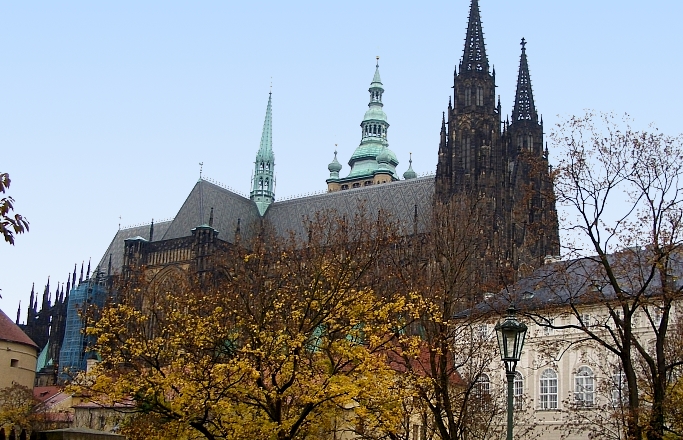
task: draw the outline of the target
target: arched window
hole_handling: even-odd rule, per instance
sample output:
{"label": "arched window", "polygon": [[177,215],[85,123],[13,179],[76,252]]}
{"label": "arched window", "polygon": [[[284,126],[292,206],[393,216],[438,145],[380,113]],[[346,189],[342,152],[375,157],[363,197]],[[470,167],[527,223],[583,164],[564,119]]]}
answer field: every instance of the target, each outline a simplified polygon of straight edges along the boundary
{"label": "arched window", "polygon": [[574,386],[574,401],[576,405],[588,407],[593,406],[594,402],[594,394],[595,390],[594,375],[591,368],[584,366],[579,368],[575,375]]}
{"label": "arched window", "polygon": [[471,105],[471,89],[468,87],[466,87],[465,90],[465,106],[467,106]]}
{"label": "arched window", "polygon": [[523,397],[523,378],[520,372],[516,371],[513,383],[514,409],[518,410],[522,409]]}
{"label": "arched window", "polygon": [[483,88],[479,86],[479,87],[476,88],[476,105],[479,106],[483,106]]}
{"label": "arched window", "polygon": [[262,190],[263,190],[263,184],[264,186],[263,179],[260,179],[259,182],[259,189]]}
{"label": "arched window", "polygon": [[490,395],[490,379],[488,375],[482,373],[476,381],[474,386],[474,390],[475,394],[478,398],[482,399]]}
{"label": "arched window", "polygon": [[542,372],[540,379],[540,388],[539,392],[540,402],[540,409],[558,409],[558,377],[556,372],[551,369],[547,369]]}

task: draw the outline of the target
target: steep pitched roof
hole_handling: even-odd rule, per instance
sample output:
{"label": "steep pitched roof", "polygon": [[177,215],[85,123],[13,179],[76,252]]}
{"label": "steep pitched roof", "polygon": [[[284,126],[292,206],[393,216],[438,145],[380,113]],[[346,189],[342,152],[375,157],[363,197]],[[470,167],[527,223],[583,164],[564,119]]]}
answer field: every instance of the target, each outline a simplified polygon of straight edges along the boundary
{"label": "steep pitched roof", "polygon": [[[106,273],[108,268],[110,255],[112,264],[112,272],[119,272],[123,264],[124,240],[138,236],[148,240],[150,231],[150,224],[143,225],[119,230],[115,235],[106,251],[103,255],[98,265],[99,270]],[[154,234],[153,241],[158,241],[162,239],[172,222],[168,221],[154,224]]]}
{"label": "steep pitched roof", "polygon": [[37,350],[38,348],[37,344],[30,339],[1,309],[0,312],[0,340],[17,343],[33,347]]}
{"label": "steep pitched roof", "polygon": [[425,226],[434,192],[434,176],[399,181],[355,189],[333,192],[274,203],[266,213],[265,218],[275,229],[277,233],[283,235],[290,231],[302,237],[306,234],[304,222],[306,218],[313,218],[316,212],[327,211],[334,211],[339,215],[352,218],[360,209],[364,209],[368,212],[381,210],[397,221],[404,230],[412,232],[414,223],[416,208],[418,215],[418,231],[422,231]]}
{"label": "steep pitched roof", "polygon": [[234,242],[235,232],[239,220],[242,237],[249,239],[255,231],[255,227],[261,219],[255,203],[244,197],[205,180],[199,180],[192,190],[172,222],[162,239],[167,240],[191,235],[191,230],[200,225],[209,223],[210,211],[214,209],[214,217],[213,227],[220,232],[217,238],[229,242]]}

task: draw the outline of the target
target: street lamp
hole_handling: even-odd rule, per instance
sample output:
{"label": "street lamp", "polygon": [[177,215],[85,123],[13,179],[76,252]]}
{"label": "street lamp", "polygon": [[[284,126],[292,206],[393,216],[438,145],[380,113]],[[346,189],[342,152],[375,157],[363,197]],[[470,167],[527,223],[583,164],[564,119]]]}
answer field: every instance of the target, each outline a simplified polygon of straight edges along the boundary
{"label": "street lamp", "polygon": [[507,401],[507,440],[512,440],[513,420],[513,407],[514,385],[515,371],[517,363],[520,359],[521,353],[527,330],[527,326],[515,318],[516,310],[512,304],[507,310],[508,315],[502,322],[498,322],[495,327],[501,356],[501,360],[505,363],[508,388]]}

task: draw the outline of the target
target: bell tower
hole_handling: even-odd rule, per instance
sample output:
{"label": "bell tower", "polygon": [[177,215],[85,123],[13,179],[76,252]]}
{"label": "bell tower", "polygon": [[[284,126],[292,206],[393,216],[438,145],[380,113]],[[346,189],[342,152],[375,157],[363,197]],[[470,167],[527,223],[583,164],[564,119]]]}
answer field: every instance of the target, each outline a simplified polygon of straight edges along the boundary
{"label": "bell tower", "polygon": [[467,189],[489,194],[500,180],[502,152],[500,146],[500,104],[496,105],[495,92],[495,69],[491,73],[486,52],[479,8],[477,0],[472,0],[471,4],[463,56],[454,74],[454,87],[453,102],[449,101],[448,110],[443,120],[436,179],[436,194],[442,201],[447,201],[453,194]]}

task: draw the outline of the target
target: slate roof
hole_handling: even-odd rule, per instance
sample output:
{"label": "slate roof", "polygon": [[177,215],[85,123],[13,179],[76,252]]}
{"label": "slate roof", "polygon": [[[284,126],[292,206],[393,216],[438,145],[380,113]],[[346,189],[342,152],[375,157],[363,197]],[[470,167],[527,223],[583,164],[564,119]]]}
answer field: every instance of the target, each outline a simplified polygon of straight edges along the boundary
{"label": "slate roof", "polygon": [[0,340],[17,343],[33,347],[38,351],[38,346],[0,309]]}
{"label": "slate roof", "polygon": [[[274,228],[277,233],[283,235],[292,232],[303,236],[305,232],[305,219],[314,217],[316,212],[331,211],[350,217],[364,208],[369,212],[381,210],[390,216],[409,232],[413,231],[415,208],[418,214],[418,231],[424,230],[434,192],[434,176],[419,178],[348,190],[333,192],[272,203],[268,208],[264,217]],[[192,228],[209,223],[210,211],[214,208],[213,227],[219,231],[218,239],[233,243],[239,218],[242,240],[249,240],[254,236],[261,220],[256,204],[249,199],[205,180],[200,180],[195,185],[175,217],[172,221],[154,224],[154,242],[190,236]],[[118,231],[99,263],[99,270],[106,273],[110,253],[112,257],[112,269],[115,273],[121,270],[123,261],[124,240],[138,236],[149,240],[149,224]]]}
{"label": "slate roof", "polygon": [[[147,224],[139,226],[118,230],[106,251],[103,255],[98,265],[99,271],[106,273],[109,261],[110,254],[112,258],[112,272],[119,272],[123,264],[124,242],[127,239],[139,236],[147,240],[149,240],[150,224]],[[162,239],[172,222],[168,221],[154,224],[154,232],[153,241],[158,241]]]}
{"label": "slate roof", "polygon": [[418,219],[418,232],[423,231],[425,227],[434,193],[434,176],[399,181],[367,187],[333,192],[274,203],[266,210],[265,218],[275,229],[278,234],[285,234],[291,231],[301,236],[305,234],[304,222],[305,218],[312,218],[316,212],[325,211],[335,211],[339,215],[350,217],[361,209],[365,209],[369,211],[377,211],[381,210],[389,215],[407,231],[412,232],[413,228],[415,208],[417,205]]}
{"label": "slate roof", "polygon": [[182,237],[191,235],[191,230],[200,225],[209,223],[210,211],[214,207],[214,218],[213,227],[219,231],[218,239],[233,243],[238,220],[240,218],[240,229],[243,239],[250,239],[255,229],[255,225],[261,220],[256,204],[249,199],[205,180],[200,180],[193,188],[163,237],[164,240]]}

